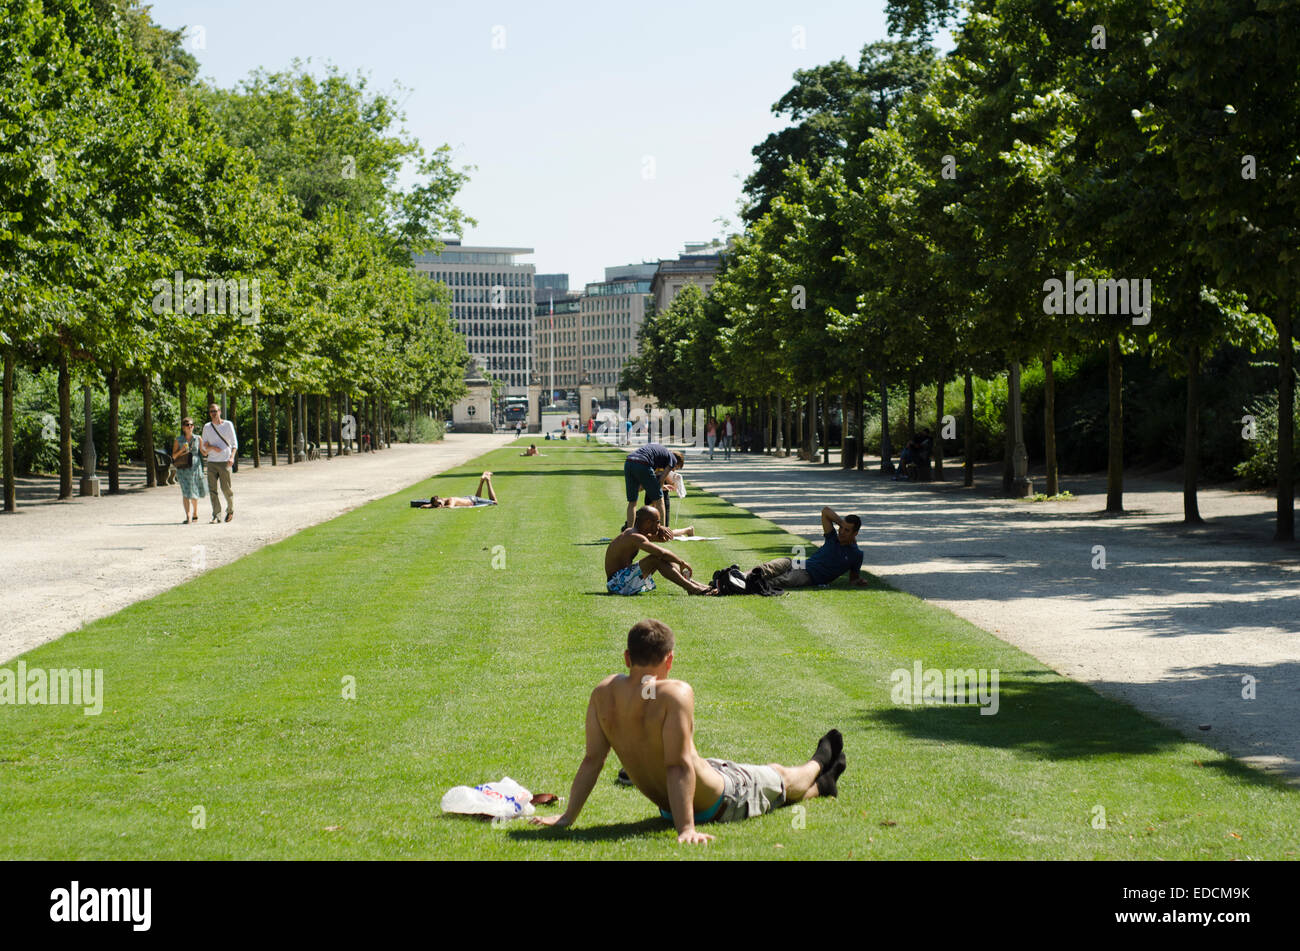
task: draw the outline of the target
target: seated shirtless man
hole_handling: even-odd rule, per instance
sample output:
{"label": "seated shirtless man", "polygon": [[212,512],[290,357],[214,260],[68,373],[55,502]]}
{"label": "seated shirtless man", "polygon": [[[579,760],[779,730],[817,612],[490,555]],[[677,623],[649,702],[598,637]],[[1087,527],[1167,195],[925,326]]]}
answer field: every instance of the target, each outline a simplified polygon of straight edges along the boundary
{"label": "seated shirtless man", "polygon": [[[494,489],[491,482],[492,471],[485,471],[481,476],[475,495],[467,497],[446,497],[432,496],[428,502],[419,507],[423,508],[440,508],[485,506],[498,504]],[[481,497],[478,493],[482,491],[486,483],[488,497]]]}
{"label": "seated shirtless man", "polygon": [[624,659],[630,674],[611,675],[600,682],[590,695],[585,722],[585,755],[573,781],[567,810],[560,816],[533,817],[533,825],[572,826],[594,788],[610,748],[615,751],[635,786],[676,826],[678,843],[706,843],[715,837],[695,830],[697,824],[738,820],[764,814],[784,804],[837,794],[837,781],[847,766],[840,732],[832,729],[820,739],[812,758],[801,766],[749,765],[700,756],[694,744],[694,692],[687,682],[667,678],[674,660],[674,633],[659,620],[648,619],[638,622],[629,632]]}
{"label": "seated shirtless man", "polygon": [[534,442],[526,450],[520,453],[521,456],[538,456],[542,455],[537,449]]}
{"label": "seated shirtless man", "polygon": [[[656,589],[651,576],[657,571],[693,595],[703,595],[711,591],[709,587],[692,580],[690,565],[674,553],[654,543],[651,539],[663,540],[658,509],[644,505],[636,513],[633,526],[621,533],[610,542],[605,554],[605,567],[608,591],[613,594],[632,595]],[[647,555],[638,562],[633,563],[639,550]]]}

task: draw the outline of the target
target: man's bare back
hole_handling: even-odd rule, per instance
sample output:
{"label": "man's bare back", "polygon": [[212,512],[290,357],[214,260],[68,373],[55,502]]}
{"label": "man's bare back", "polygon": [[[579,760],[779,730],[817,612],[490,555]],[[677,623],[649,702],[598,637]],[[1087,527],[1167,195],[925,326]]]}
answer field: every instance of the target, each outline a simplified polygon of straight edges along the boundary
{"label": "man's bare back", "polygon": [[617,572],[633,563],[647,538],[633,529],[627,529],[611,541],[605,553],[605,568],[607,580]]}
{"label": "man's bare back", "polygon": [[693,690],[685,681],[668,679],[637,682],[627,675],[619,674],[606,678],[593,691],[591,698],[601,730],[635,786],[661,809],[671,812],[664,744],[665,727],[671,719],[688,730],[686,747],[695,775],[694,810],[700,813],[714,805],[724,791],[723,777],[697,753],[693,740]]}
{"label": "man's bare back", "polygon": [[[709,587],[693,580],[691,566],[679,556],[651,541],[661,536],[658,511],[651,507],[643,507],[637,511],[633,526],[626,529],[611,541],[606,550],[604,565],[608,590],[616,594],[636,594],[643,590],[652,590],[654,585],[643,586],[642,581],[657,572],[693,595],[713,594]],[[639,568],[640,578],[632,571],[630,578],[614,577],[634,564]],[[635,560],[639,551],[646,555],[639,562]]]}
{"label": "man's bare back", "polygon": [[694,743],[694,692],[688,683],[668,678],[674,659],[674,634],[661,620],[645,619],[630,629],[623,660],[630,673],[606,676],[591,692],[584,723],[585,752],[571,786],[568,806],[562,815],[532,817],[535,825],[565,827],[573,825],[597,784],[610,749],[617,753],[631,781],[676,825],[678,843],[706,843],[714,837],[695,828],[696,822],[731,821],[765,813],[780,804],[837,794],[836,782],[846,765],[840,732],[832,729],[820,739],[812,759],[800,766],[786,767],[776,763],[760,766],[701,758]]}

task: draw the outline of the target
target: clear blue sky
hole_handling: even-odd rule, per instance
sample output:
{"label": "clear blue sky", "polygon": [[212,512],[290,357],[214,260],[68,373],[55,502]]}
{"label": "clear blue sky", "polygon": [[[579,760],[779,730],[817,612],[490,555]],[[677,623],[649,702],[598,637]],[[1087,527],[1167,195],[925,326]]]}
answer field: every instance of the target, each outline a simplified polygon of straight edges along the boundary
{"label": "clear blue sky", "polygon": [[403,85],[408,130],[428,148],[450,143],[458,165],[476,166],[458,204],[480,223],[466,232],[465,242],[532,247],[538,272],[569,272],[572,287],[603,278],[603,267],[674,256],[686,241],[721,236],[720,215],[737,228],[741,181],[752,169],[751,148],[781,125],[769,108],[792,84],[793,71],[844,57],[854,64],[864,43],[886,38],[883,0],[739,0],[662,0],[656,3],[360,0],[226,0],[204,3],[157,0],[152,15],[164,27],[203,26],[204,48],[192,50],[206,79],[230,87],[255,68],[285,69],[294,57],[334,63],[350,74],[362,69],[379,90]]}

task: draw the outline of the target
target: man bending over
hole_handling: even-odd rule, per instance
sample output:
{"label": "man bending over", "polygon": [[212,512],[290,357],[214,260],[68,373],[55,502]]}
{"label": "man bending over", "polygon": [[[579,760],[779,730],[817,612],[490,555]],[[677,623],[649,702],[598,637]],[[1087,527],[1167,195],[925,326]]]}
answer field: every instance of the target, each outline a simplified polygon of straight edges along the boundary
{"label": "man bending over", "polygon": [[682,452],[668,449],[660,443],[648,443],[632,451],[625,457],[624,470],[627,507],[624,525],[631,526],[638,494],[644,489],[646,504],[657,507],[661,521],[667,522],[667,513],[663,497],[663,483],[673,472],[681,469],[686,461]]}
{"label": "man bending over", "polygon": [[[605,567],[608,591],[613,594],[632,595],[656,589],[651,575],[657,571],[692,595],[703,595],[710,591],[709,587],[692,580],[690,565],[674,553],[654,543],[651,539],[662,539],[659,511],[649,506],[644,506],[636,511],[633,525],[614,538],[607,548],[605,555]],[[639,562],[633,563],[638,551],[647,553]]]}
{"label": "man bending over", "polygon": [[832,729],[820,739],[812,758],[801,766],[750,765],[700,756],[694,744],[694,692],[687,682],[667,678],[674,660],[674,633],[659,620],[645,619],[630,629],[624,659],[630,674],[609,675],[590,694],[585,723],[586,752],[572,784],[568,807],[562,816],[533,817],[533,825],[572,826],[594,788],[610,748],[616,752],[633,784],[676,826],[679,843],[706,843],[715,837],[695,830],[698,823],[735,821],[763,814],[784,804],[837,794],[837,781],[847,766],[840,732]]}
{"label": "man bending over", "polygon": [[841,518],[830,507],[823,507],[821,514],[824,543],[807,559],[804,568],[796,568],[790,558],[780,558],[758,565],[757,569],[775,588],[794,588],[829,584],[847,571],[853,584],[865,587],[871,583],[859,576],[863,555],[855,542],[861,523],[857,514]]}

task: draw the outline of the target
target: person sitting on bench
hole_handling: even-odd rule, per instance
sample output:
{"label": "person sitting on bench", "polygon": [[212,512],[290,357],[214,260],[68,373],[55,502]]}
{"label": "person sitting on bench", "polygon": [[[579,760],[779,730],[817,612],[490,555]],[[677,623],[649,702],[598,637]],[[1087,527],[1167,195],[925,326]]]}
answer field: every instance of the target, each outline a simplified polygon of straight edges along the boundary
{"label": "person sitting on bench", "polygon": [[630,673],[609,675],[594,688],[588,701],[585,723],[585,754],[573,780],[567,809],[562,815],[531,818],[533,825],[572,827],[596,785],[609,751],[613,748],[631,781],[676,828],[678,844],[710,842],[715,836],[695,830],[698,823],[736,821],[765,814],[782,805],[838,794],[838,782],[846,767],[842,734],[834,728],[821,737],[810,760],[798,766],[740,764],[727,760],[701,757],[695,745],[695,695],[689,683],[668,677],[674,661],[675,639],[671,629],[659,620],[645,618],[630,629],[623,658]]}
{"label": "person sitting on bench", "polygon": [[[492,472],[486,470],[482,475],[475,495],[467,497],[446,497],[432,496],[430,501],[418,507],[427,508],[475,507],[494,505],[498,503],[491,480]],[[487,497],[482,497],[477,494],[483,490],[485,484],[488,492]]]}

